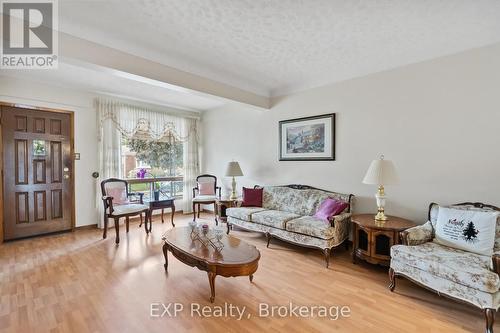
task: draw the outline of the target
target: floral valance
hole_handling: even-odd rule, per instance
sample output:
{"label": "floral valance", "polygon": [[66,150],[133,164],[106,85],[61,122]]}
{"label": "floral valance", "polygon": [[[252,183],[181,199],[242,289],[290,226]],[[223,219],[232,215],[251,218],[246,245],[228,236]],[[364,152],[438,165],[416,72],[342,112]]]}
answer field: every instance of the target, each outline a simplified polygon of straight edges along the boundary
{"label": "floral valance", "polygon": [[166,112],[152,110],[118,101],[115,101],[99,98],[94,101],[95,107],[98,112],[98,122],[101,130],[105,126],[105,122],[109,120],[113,122],[121,135],[127,138],[138,138],[147,140],[164,141],[186,141],[192,135],[197,142],[197,121],[193,121],[193,119],[170,114]]}

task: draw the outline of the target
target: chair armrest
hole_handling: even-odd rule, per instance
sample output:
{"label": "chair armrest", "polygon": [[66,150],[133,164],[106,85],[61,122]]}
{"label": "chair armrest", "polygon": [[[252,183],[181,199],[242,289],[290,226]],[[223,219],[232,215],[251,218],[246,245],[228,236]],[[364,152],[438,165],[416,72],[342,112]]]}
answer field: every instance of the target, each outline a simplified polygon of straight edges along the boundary
{"label": "chair armrest", "polygon": [[104,206],[104,212],[109,206],[109,213],[112,213],[113,211],[113,197],[109,196],[103,196],[102,198]]}
{"label": "chair armrest", "polygon": [[218,197],[220,200],[221,196],[221,187],[217,186],[216,189],[216,194],[218,189],[219,194]]}
{"label": "chair armrest", "polygon": [[[142,205],[143,203],[143,199],[144,193],[140,192],[132,192],[128,193],[128,195],[129,197],[134,196],[139,196],[139,201]],[[137,200],[133,201],[136,202],[137,202]]]}
{"label": "chair armrest", "polygon": [[195,187],[192,189],[193,193],[193,198],[197,197],[196,196],[196,191],[199,191],[198,187]]}
{"label": "chair armrest", "polygon": [[344,213],[330,217],[329,221],[331,226],[331,227],[335,227],[336,222],[337,223],[340,223],[346,220],[349,222],[352,215],[352,213]]}
{"label": "chair armrest", "polygon": [[433,228],[431,222],[426,222],[425,224],[413,227],[408,229],[401,232],[400,233],[401,240],[403,245],[413,246],[422,244],[428,242],[432,241],[433,237]]}

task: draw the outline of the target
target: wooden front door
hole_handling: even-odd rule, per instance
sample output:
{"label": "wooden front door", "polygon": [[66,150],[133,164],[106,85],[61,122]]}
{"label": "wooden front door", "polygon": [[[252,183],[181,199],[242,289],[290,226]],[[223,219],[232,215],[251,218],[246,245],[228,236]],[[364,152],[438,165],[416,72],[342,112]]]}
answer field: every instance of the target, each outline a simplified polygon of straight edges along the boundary
{"label": "wooden front door", "polygon": [[7,240],[72,229],[73,224],[73,186],[72,175],[73,171],[71,137],[71,118],[70,114],[2,106],[1,115],[3,150],[3,198],[4,238]]}

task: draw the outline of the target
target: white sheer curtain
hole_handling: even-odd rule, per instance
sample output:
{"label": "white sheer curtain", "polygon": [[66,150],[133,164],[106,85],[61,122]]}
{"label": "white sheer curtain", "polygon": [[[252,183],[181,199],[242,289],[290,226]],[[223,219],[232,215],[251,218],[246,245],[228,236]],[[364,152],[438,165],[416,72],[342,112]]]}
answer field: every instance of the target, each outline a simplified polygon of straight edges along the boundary
{"label": "white sheer curtain", "polygon": [[[184,117],[128,104],[123,102],[98,98],[94,102],[98,117],[98,140],[99,178],[97,184],[98,189],[96,201],[101,217],[103,216],[103,206],[101,197],[100,182],[104,179],[121,176],[121,137],[134,138],[142,138],[148,140],[160,140],[168,138],[183,142],[184,150],[183,166],[184,170],[184,178],[183,207],[184,213],[192,212],[191,204],[192,196],[192,190],[196,177],[200,172],[199,157],[199,118]],[[103,221],[99,221],[101,226]]]}
{"label": "white sheer curtain", "polygon": [[200,170],[199,155],[199,127],[197,119],[186,119],[184,125],[189,128],[188,132],[190,133],[189,137],[184,141],[183,148],[184,181],[183,192],[183,210],[184,214],[191,213],[192,211],[192,204],[193,195],[192,190],[195,186],[196,178],[199,174]]}

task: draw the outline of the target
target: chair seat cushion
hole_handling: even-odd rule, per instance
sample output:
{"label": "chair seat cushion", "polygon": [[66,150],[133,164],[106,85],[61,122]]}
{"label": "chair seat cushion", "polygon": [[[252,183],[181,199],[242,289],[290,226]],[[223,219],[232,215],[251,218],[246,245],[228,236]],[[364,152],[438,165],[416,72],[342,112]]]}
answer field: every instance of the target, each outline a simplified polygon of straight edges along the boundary
{"label": "chair seat cushion", "polygon": [[193,202],[213,202],[216,200],[216,196],[214,195],[199,195],[192,199]]}
{"label": "chair seat cushion", "polygon": [[252,215],[255,213],[260,212],[266,210],[260,207],[234,207],[232,208],[228,208],[226,211],[226,215],[235,218],[242,220],[251,222],[252,220]]}
{"label": "chair seat cushion", "polygon": [[280,229],[285,229],[287,222],[293,219],[300,217],[299,215],[292,213],[283,211],[273,210],[267,210],[265,211],[257,212],[251,215],[252,222],[253,222],[268,226],[274,227]]}
{"label": "chair seat cushion", "polygon": [[498,275],[490,270],[491,257],[476,254],[449,247],[432,242],[428,242],[423,244],[415,246],[410,246],[398,245],[391,247],[391,258],[400,262],[404,262],[408,265],[421,270],[471,288],[490,293],[498,292],[500,287],[500,280]]}
{"label": "chair seat cushion", "polygon": [[138,213],[145,210],[145,209],[149,209],[149,207],[145,205],[141,204],[128,204],[124,205],[119,205],[113,206],[113,211],[112,215],[118,215],[129,214]]}
{"label": "chair seat cushion", "polygon": [[286,226],[286,230],[289,231],[323,239],[332,239],[335,235],[335,228],[325,221],[317,218],[313,216],[304,216],[287,222]]}

